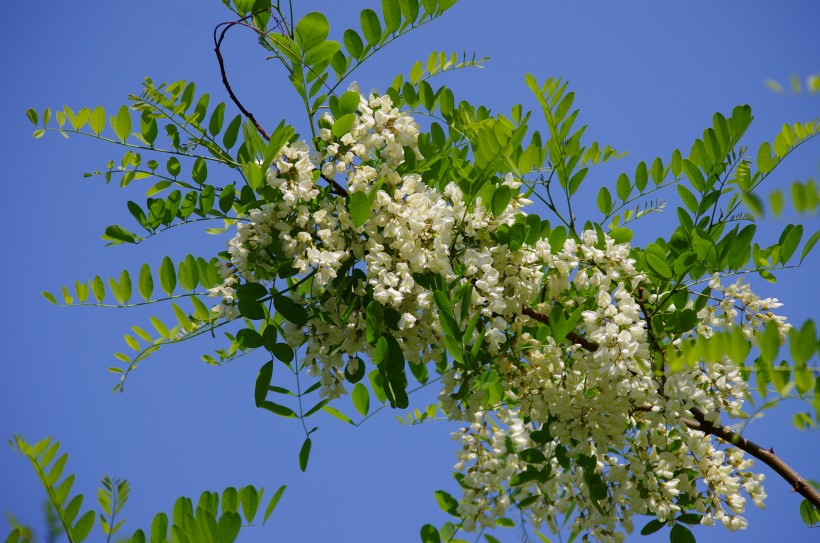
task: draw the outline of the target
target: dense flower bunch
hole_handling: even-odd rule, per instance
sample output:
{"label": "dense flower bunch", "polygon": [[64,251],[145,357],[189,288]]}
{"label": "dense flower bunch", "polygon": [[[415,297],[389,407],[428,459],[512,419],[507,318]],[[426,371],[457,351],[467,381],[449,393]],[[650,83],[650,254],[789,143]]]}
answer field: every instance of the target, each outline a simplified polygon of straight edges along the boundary
{"label": "dense flower bunch", "polygon": [[[374,359],[374,344],[368,334],[366,300],[378,301],[409,364],[425,364],[445,357],[444,335],[429,276],[469,289],[469,296],[455,302],[455,312],[478,319],[465,343],[483,342],[502,392],[471,385],[475,371],[452,365],[443,373],[440,406],[450,418],[464,421],[466,426],[454,436],[461,444],[458,463],[464,495],[457,509],[466,529],[491,526],[514,504],[536,525],[559,526],[558,517],[576,512],[579,527],[601,541],[620,541],[633,527],[633,514],[651,514],[664,523],[682,512],[699,512],[703,524],[721,523],[733,530],[744,527],[745,492],[761,508],[765,497],[761,475],[750,473],[751,460],[684,422],[696,408],[715,420],[721,413],[738,414],[747,385],[735,363],[727,359],[673,372],[660,371],[642,306],[660,297],[636,267],[629,247],[591,229],[555,250],[545,238],[513,249],[497,242],[492,234],[521,220],[529,200],[517,193],[520,183],[510,175],[498,182],[513,193],[504,210],[494,213],[481,198],[469,204],[455,182],[439,191],[425,184],[417,173],[398,173],[408,151],[421,157],[417,143],[419,128],[410,116],[395,108],[387,96],[361,95],[353,124],[341,138],[333,134],[334,117],[324,116],[317,151],[302,142],[285,145],[266,178],[277,197],[266,206],[252,211],[229,244],[230,261],[222,267],[224,283],[211,291],[222,299],[214,310],[227,320],[238,316],[234,289],[243,281],[274,284],[276,254],[291,258],[301,277],[312,276],[312,293],[295,301],[309,306],[314,317],[302,326],[286,324],[286,337],[292,346],[304,346],[303,365],[322,382],[321,395],[334,399],[345,393],[345,375],[359,371],[362,358]],[[771,314],[778,301],[760,299],[739,282],[724,288],[716,276],[710,286],[722,298],[700,310],[694,334],[707,336],[715,330],[741,326],[748,338],[769,321],[777,322],[783,335],[789,330],[782,318]],[[575,316],[574,328],[587,345],[537,332],[555,304]],[[366,218],[354,221],[349,204],[361,192],[371,204]],[[348,194],[333,194],[326,182],[345,180]]]}
{"label": "dense flower bunch", "polygon": [[[621,541],[632,528],[632,516],[637,513],[653,514],[659,521],[669,521],[682,512],[700,512],[702,524],[722,523],[731,530],[745,528],[743,491],[763,508],[763,475],[748,472],[753,462],[733,447],[722,447],[711,437],[685,424],[688,409],[697,408],[717,419],[719,412],[738,415],[747,385],[737,365],[728,359],[658,376],[652,368],[646,323],[641,319],[639,303],[632,295],[644,278],[633,269],[628,247],[607,241],[606,250],[595,249],[594,233],[586,232],[580,250],[571,239],[553,262],[575,262],[575,272],[550,270],[564,289],[556,298],[579,304],[592,297],[597,307],[583,311],[583,330],[599,347],[592,352],[579,345],[559,346],[549,336],[542,342],[525,333],[516,336],[513,352],[522,353],[517,357],[502,356],[497,367],[504,372],[505,396],[512,407],[492,414],[478,410],[467,417],[471,425],[453,435],[462,443],[457,466],[467,473],[461,481],[465,495],[459,507],[467,528],[493,526],[513,500],[534,524],[560,525],[556,518],[575,507],[580,513],[576,521],[581,532],[590,532],[600,541]],[[715,278],[711,287],[726,297],[701,312],[714,316],[698,333],[711,334],[717,325],[725,329],[740,325],[751,339],[754,329],[774,319],[785,335],[789,327],[781,317],[759,313],[778,306],[776,300],[759,300],[740,282],[724,289]],[[440,398],[445,406],[450,396],[444,393]],[[716,308],[722,308],[720,317],[714,317]],[[739,302],[743,314],[734,309]]]}

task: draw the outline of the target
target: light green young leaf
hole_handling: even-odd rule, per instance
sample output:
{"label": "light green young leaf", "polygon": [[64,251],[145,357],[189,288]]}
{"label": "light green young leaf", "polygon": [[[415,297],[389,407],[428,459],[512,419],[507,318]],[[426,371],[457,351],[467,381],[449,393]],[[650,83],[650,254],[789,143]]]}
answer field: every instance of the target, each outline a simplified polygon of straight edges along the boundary
{"label": "light green young leaf", "polygon": [[402,14],[399,0],[382,0],[382,11],[385,23],[386,31],[391,34],[396,32],[399,28],[401,24]]}
{"label": "light green young leaf", "polygon": [[371,202],[368,196],[364,191],[351,193],[348,205],[351,220],[355,227],[360,227],[366,223],[370,215]]}
{"label": "light green young leaf", "polygon": [[316,12],[312,12],[307,14],[297,22],[295,30],[295,41],[304,54],[325,41],[329,33],[329,24],[327,19],[322,13]]}
{"label": "light green young leaf", "polygon": [[127,107],[127,106],[122,105],[118,111],[116,117],[111,117],[110,122],[113,130],[121,142],[124,143],[130,135],[132,126],[130,112]]}
{"label": "light green young leaf", "polygon": [[267,521],[275,509],[287,487],[287,485],[281,485],[274,494],[267,506],[263,519],[263,524]]}
{"label": "light green young leaf", "polygon": [[351,398],[355,408],[363,416],[367,416],[369,409],[370,398],[368,389],[361,383],[357,383],[352,391]]}
{"label": "light green young leaf", "polygon": [[139,292],[146,302],[149,301],[152,295],[154,285],[151,270],[147,263],[145,263],[141,266],[138,287]]}

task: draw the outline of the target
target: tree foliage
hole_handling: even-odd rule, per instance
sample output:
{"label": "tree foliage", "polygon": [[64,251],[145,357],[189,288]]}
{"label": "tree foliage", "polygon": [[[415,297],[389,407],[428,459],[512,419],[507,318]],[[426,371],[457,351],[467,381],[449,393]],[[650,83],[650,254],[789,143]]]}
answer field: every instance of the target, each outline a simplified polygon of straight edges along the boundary
{"label": "tree foliage", "polygon": [[[256,406],[282,418],[298,419],[305,432],[298,465],[307,470],[315,431],[308,419],[321,410],[355,426],[382,408],[406,409],[411,425],[442,415],[462,423],[455,475],[460,496],[439,489],[434,497],[453,522],[421,528],[422,541],[458,541],[461,533],[524,524],[528,529],[557,532],[567,525],[572,537],[618,542],[635,529],[636,515],[649,515],[639,529],[643,535],[667,528],[673,543],[693,540],[687,525],[720,523],[733,531],[747,526],[742,514],[748,498],[761,507],[766,496],[753,460],[768,464],[805,498],[799,509],[807,525],[818,523],[818,492],[779,457],[748,440],[729,424],[791,395],[805,402],[795,425],[813,429],[819,418],[816,329],[812,320],[795,326],[776,313],[777,299],[755,295],[743,277],[753,273],[772,283],[783,270],[801,265],[820,237],[788,223],[774,244],[763,243],[754,220],[768,207],[778,216],[789,198],[801,213],[817,209],[816,183],[794,182],[789,195],[778,189],[763,197],[764,185],[789,154],[818,135],[818,120],[787,124],[770,141],[752,144],[743,139],[754,117],[746,104],[716,115],[689,148],[647,160],[597,190],[595,215],[579,216],[577,198],[590,170],[624,154],[589,137],[568,82],[529,75],[524,80],[540,109],[533,113],[516,104],[505,114],[460,100],[440,82],[440,74],[482,66],[484,59],[435,51],[396,76],[382,94],[363,94],[351,78],[361,64],[406,33],[439,19],[456,0],[388,0],[360,12],[360,25],[335,35],[325,14],[313,12],[298,17],[279,3],[257,0],[224,2],[236,17],[214,31],[217,59],[232,104],[215,103],[192,82],[145,83],[114,113],[98,107],[28,110],[38,138],[50,131],[99,139],[122,147],[123,157],[85,175],[125,185],[149,182],[145,202],[127,201],[129,225],[110,225],[102,235],[110,244],[135,244],[189,223],[208,223],[207,233],[233,233],[225,252],[163,259],[108,279],[96,278],[42,294],[53,304],[125,307],[161,303],[167,310],[125,334],[126,351],[115,353],[119,392],[139,364],[162,347],[222,331],[225,343],[202,359],[215,366],[254,352],[261,363],[253,394]],[[266,54],[280,63],[303,105],[312,134],[302,140],[287,117],[272,129],[263,127],[232,90],[220,48],[227,32],[237,26],[254,32]],[[247,487],[203,494],[197,508],[181,497],[170,520],[158,514],[149,536],[138,531],[130,541],[185,540],[233,541],[241,527],[240,509],[251,524],[261,492]],[[18,437],[12,446],[31,460],[71,542],[86,539],[96,515],[80,513],[82,497],[70,497],[71,477],[59,482],[65,459],[48,439],[31,446]],[[101,527],[109,539],[121,527],[117,516],[128,495],[128,483],[106,478],[100,491]],[[675,213],[677,226],[644,246],[631,243],[637,220],[649,224],[660,211]],[[415,405],[412,392],[432,385],[441,389],[436,404]],[[356,413],[342,413],[335,400],[349,393]],[[274,379],[274,366],[287,367],[293,380]],[[282,493],[282,486],[268,506],[266,521]],[[675,199],[674,211],[659,196]],[[25,540],[18,528],[9,540]],[[787,344],[791,361],[780,360]]]}

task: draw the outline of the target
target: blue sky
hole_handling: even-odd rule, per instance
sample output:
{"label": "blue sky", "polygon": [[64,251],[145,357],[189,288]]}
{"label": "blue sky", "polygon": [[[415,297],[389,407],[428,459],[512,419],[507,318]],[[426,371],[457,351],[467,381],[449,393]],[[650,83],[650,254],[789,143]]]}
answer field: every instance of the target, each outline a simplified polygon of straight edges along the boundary
{"label": "blue sky", "polygon": [[[145,325],[151,312],[53,307],[38,293],[98,275],[108,277],[146,262],[155,267],[164,255],[207,254],[221,249],[224,240],[181,228],[139,246],[106,248],[99,237],[106,225],[129,222],[125,201],[144,199],[144,187],[119,188],[81,175],[122,154],[118,148],[76,136],[66,142],[55,133],[35,142],[24,113],[27,108],[102,106],[113,112],[147,75],[158,81],[190,79],[215,100],[226,101],[212,50],[211,31],[227,14],[220,1],[58,2],[40,2],[37,12],[19,2],[3,9],[7,24],[0,38],[5,78],[0,93],[6,127],[0,134],[5,179],[1,235],[8,255],[0,273],[5,286],[0,368],[0,438],[20,433],[32,440],[53,434],[71,455],[68,469],[79,474],[75,487],[90,500],[103,473],[129,478],[133,488],[125,531],[146,527],[155,511],[169,510],[175,497],[251,483],[273,489],[287,482],[289,488],[267,527],[247,530],[241,541],[417,541],[420,525],[445,521],[432,495],[439,488],[457,491],[449,473],[455,460],[450,423],[403,427],[386,411],[357,429],[320,414],[308,473],[299,473],[296,458],[303,434],[297,424],[253,407],[253,383],[264,356],[248,356],[219,369],[203,365],[198,356],[222,345],[209,340],[165,349],[139,368],[125,394],[110,394],[116,380],[106,372],[130,324]],[[765,79],[818,72],[820,6],[813,0],[786,2],[584,2],[462,0],[446,17],[391,46],[355,75],[363,89],[387,87],[392,79],[433,50],[474,52],[492,57],[483,70],[463,71],[442,79],[461,98],[505,112],[516,102],[534,107],[523,80],[525,73],[569,79],[590,137],[630,153],[611,169],[592,171],[586,183],[596,188],[641,161],[687,149],[718,110],[728,115],[735,104],[750,103],[756,118],[745,140],[751,147],[773,136],[783,122],[806,121],[820,114],[820,97],[778,95],[764,87]],[[252,35],[239,31],[229,36],[225,51],[232,83],[246,104],[267,127],[284,118],[305,132],[299,104],[278,66],[265,60]],[[770,541],[776,537],[802,542],[811,538],[797,516],[798,499],[773,472],[767,472],[768,510],[749,510],[750,531],[732,535],[719,528],[696,530],[699,541]],[[790,426],[791,405],[748,427],[748,436],[770,447],[805,475],[817,478],[818,433],[801,433]],[[27,462],[0,446],[0,511],[12,511],[19,519],[37,525],[43,495]],[[779,297],[792,323],[817,317],[816,272],[820,259],[815,253],[800,270],[783,273],[778,285],[757,284],[760,295]],[[375,2],[296,2],[298,12],[325,10],[336,38],[358,18],[358,10]],[[818,175],[818,142],[812,142],[794,154],[773,181],[777,185]],[[669,231],[669,217],[636,224],[638,240],[646,242]],[[800,217],[764,218],[759,226],[776,236],[785,224]],[[804,218],[808,233],[820,227],[818,218]],[[632,541],[665,541],[667,536],[635,536]],[[499,534],[503,541],[518,541],[513,531]]]}

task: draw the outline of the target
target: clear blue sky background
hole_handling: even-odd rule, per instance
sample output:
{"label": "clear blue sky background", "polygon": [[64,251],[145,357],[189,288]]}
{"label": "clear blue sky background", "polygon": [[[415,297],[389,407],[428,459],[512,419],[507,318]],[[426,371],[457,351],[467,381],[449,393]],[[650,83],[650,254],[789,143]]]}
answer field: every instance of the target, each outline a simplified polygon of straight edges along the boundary
{"label": "clear blue sky background", "polygon": [[[125,531],[148,526],[154,512],[169,509],[177,495],[252,483],[273,489],[286,482],[290,487],[267,527],[247,530],[242,541],[312,542],[317,541],[417,541],[420,525],[445,521],[432,496],[438,487],[457,492],[450,475],[455,449],[447,422],[404,428],[386,411],[358,429],[321,414],[308,473],[298,472],[296,457],[303,436],[298,424],[254,408],[251,390],[264,356],[249,356],[220,369],[201,364],[199,355],[222,344],[209,340],[162,350],[134,373],[126,394],[109,394],[116,379],[106,372],[130,324],[146,325],[150,312],[91,309],[60,309],[46,303],[38,293],[99,274],[106,278],[126,267],[135,272],[143,261],[156,266],[163,255],[210,254],[224,242],[182,228],[139,246],[105,248],[99,237],[106,225],[128,222],[125,200],[145,200],[138,182],[125,191],[81,176],[122,155],[120,149],[78,136],[66,142],[55,133],[35,142],[24,114],[25,108],[103,106],[113,112],[147,75],[157,81],[187,78],[219,100],[226,100],[212,50],[211,27],[228,17],[219,0],[49,2],[33,5],[17,2],[5,6],[0,41],[4,82],[0,88],[4,127],[0,134],[0,155],[3,164],[2,265],[3,302],[0,368],[0,438],[20,432],[31,440],[54,434],[71,454],[68,470],[79,474],[75,487],[93,501],[94,489],[103,473],[129,478],[133,488]],[[432,50],[475,52],[493,57],[485,69],[454,74],[446,81],[459,97],[506,112],[514,102],[534,106],[523,82],[524,73],[570,79],[588,136],[631,153],[612,170],[593,171],[586,183],[596,188],[643,160],[687,150],[717,110],[728,114],[736,104],[751,103],[756,119],[745,140],[751,145],[773,137],[782,122],[806,121],[820,114],[820,97],[776,95],[764,87],[766,77],[785,81],[793,71],[804,75],[818,71],[820,5],[815,1],[584,2],[463,0],[449,15],[391,47],[356,75],[363,88],[385,88],[395,75]],[[238,31],[229,37],[225,55],[235,89],[267,127],[284,118],[304,129],[300,107],[277,65],[265,62],[251,35]],[[769,469],[767,473],[768,510],[749,512],[750,531],[731,535],[721,528],[695,530],[699,541],[809,541],[817,534],[802,527],[797,512],[798,498]],[[807,475],[818,479],[818,433],[801,433],[790,426],[791,405],[749,427],[747,435],[770,447]],[[11,511],[25,522],[40,525],[43,494],[28,463],[4,446],[0,448],[0,511]],[[780,297],[793,323],[817,316],[816,272],[820,257],[814,253],[801,270],[784,273],[778,285],[758,284],[760,294]],[[357,19],[358,10],[376,2],[294,1],[300,13],[318,9],[328,12],[335,38]],[[817,175],[819,142],[798,151],[776,177],[780,184]],[[642,243],[669,232],[667,219],[635,224]],[[760,221],[773,238],[790,218]],[[665,541],[667,535],[635,536],[634,541]],[[820,220],[807,218],[807,232],[817,230]],[[499,533],[502,541],[517,541],[515,532]],[[274,374],[290,385],[287,372]]]}

